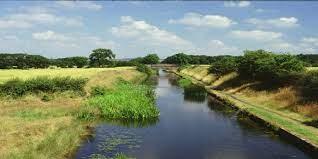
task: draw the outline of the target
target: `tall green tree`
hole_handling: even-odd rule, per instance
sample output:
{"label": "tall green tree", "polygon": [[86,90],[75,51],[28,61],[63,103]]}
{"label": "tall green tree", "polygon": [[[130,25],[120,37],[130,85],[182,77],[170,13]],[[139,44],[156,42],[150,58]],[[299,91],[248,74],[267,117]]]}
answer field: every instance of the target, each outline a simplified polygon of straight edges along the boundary
{"label": "tall green tree", "polygon": [[90,66],[97,67],[102,67],[106,65],[110,65],[111,64],[111,60],[115,58],[115,54],[111,51],[113,50],[102,48],[97,48],[99,49],[92,50],[92,52],[89,57],[89,62]]}
{"label": "tall green tree", "polygon": [[142,63],[145,64],[158,64],[160,59],[157,54],[149,54],[143,58]]}

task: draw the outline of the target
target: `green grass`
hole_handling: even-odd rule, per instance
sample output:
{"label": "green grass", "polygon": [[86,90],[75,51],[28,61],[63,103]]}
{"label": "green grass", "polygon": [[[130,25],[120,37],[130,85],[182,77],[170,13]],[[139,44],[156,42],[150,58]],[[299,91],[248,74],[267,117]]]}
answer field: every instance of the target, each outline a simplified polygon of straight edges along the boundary
{"label": "green grass", "polygon": [[150,86],[142,85],[135,85],[130,83],[124,82],[120,82],[116,84],[115,88],[105,93],[105,95],[91,97],[86,104],[82,109],[78,115],[80,118],[87,119],[91,119],[97,116],[101,117],[105,119],[129,119],[138,120],[154,118],[158,117],[159,113],[158,109],[155,105],[155,95],[153,90]]}
{"label": "green grass", "polygon": [[192,81],[190,79],[186,78],[182,78],[178,80],[178,84],[179,86],[185,88],[183,87],[187,87],[191,85],[192,83]]}
{"label": "green grass", "polygon": [[[87,96],[81,96],[75,95],[73,91],[68,91],[64,92],[49,93],[27,94],[19,98],[12,98],[0,97],[0,140],[2,144],[0,147],[0,158],[13,159],[31,159],[72,158],[72,154],[81,143],[83,138],[90,132],[90,128],[95,125],[95,122],[90,122],[78,120],[77,115],[79,111],[87,100]],[[40,69],[18,70],[0,70],[0,83],[4,83],[13,78],[18,78],[24,81],[40,76],[49,76],[49,78],[72,76],[72,78],[90,78],[85,87],[85,91],[89,94],[90,88],[99,86],[106,87],[106,91],[115,87],[114,83],[120,78],[137,83],[144,80],[146,75],[137,71],[134,67],[122,67],[120,68],[97,68],[81,69],[77,68],[71,69]],[[42,98],[47,95],[49,99]]]}

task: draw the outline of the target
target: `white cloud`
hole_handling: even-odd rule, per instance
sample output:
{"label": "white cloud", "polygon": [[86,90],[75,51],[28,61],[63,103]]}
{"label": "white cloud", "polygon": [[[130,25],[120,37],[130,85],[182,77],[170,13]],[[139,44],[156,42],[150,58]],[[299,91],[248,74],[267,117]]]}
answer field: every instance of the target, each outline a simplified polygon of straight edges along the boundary
{"label": "white cloud", "polygon": [[224,6],[227,7],[238,7],[242,8],[243,7],[247,7],[251,5],[251,2],[249,1],[226,1],[225,3],[224,1]]}
{"label": "white cloud", "polygon": [[225,28],[229,27],[234,24],[236,24],[237,23],[227,17],[219,15],[203,15],[196,13],[186,13],[183,18],[176,20],[172,20],[174,19],[169,20],[169,23],[174,24],[182,24],[190,26],[201,27],[221,28]]}
{"label": "white cloud", "polygon": [[167,45],[179,48],[190,47],[192,46],[191,42],[187,41],[173,33],[159,28],[144,21],[138,21],[129,16],[122,16],[121,19],[122,25],[121,25],[117,27],[113,27],[111,28],[111,32],[114,36],[126,38],[130,38],[149,44],[157,46],[160,46]]}
{"label": "white cloud", "polygon": [[1,17],[0,18],[0,28],[4,29],[17,28],[30,28],[34,26],[39,24],[50,25],[57,25],[57,24],[61,25],[74,27],[75,26],[82,26],[83,24],[80,18],[73,18],[61,16],[57,16],[57,15],[50,13],[44,8],[40,8],[32,10],[29,8],[24,7],[22,12],[11,14]]}
{"label": "white cloud", "polygon": [[301,41],[306,44],[311,45],[317,46],[318,48],[318,38],[310,37],[306,37],[301,40]]}
{"label": "white cloud", "polygon": [[282,37],[282,33],[278,32],[274,32],[258,30],[245,31],[241,30],[235,30],[230,33],[230,34],[235,37],[237,38],[253,40],[262,41],[268,41],[280,39]]}
{"label": "white cloud", "polygon": [[231,46],[229,46],[223,43],[222,41],[218,40],[211,40],[210,42],[209,40],[207,47],[207,51],[205,52],[209,52],[211,53],[220,55],[221,54],[236,54],[240,53],[238,48]]}
{"label": "white cloud", "polygon": [[269,28],[273,27],[284,28],[289,28],[299,26],[298,21],[298,19],[294,17],[280,17],[282,18],[270,19],[259,19],[255,18],[247,19],[246,22],[252,24],[253,24],[260,28]]}
{"label": "white cloud", "polygon": [[97,4],[91,1],[57,1],[56,3],[61,6],[68,8],[77,9],[84,9],[95,10],[99,10],[103,8],[102,5]]}
{"label": "white cloud", "polygon": [[43,43],[56,45],[60,47],[67,48],[80,48],[84,46],[88,46],[91,48],[102,47],[114,49],[115,48],[119,45],[114,42],[110,40],[104,40],[99,37],[93,36],[82,36],[84,35],[76,36],[69,36],[61,33],[57,33],[53,31],[49,30],[48,31],[42,32],[33,33],[32,35],[33,39],[38,40],[38,42]]}
{"label": "white cloud", "polygon": [[54,41],[68,41],[73,39],[62,34],[55,33],[54,31],[48,30],[50,31],[43,32],[33,33],[32,35],[33,39],[38,40]]}

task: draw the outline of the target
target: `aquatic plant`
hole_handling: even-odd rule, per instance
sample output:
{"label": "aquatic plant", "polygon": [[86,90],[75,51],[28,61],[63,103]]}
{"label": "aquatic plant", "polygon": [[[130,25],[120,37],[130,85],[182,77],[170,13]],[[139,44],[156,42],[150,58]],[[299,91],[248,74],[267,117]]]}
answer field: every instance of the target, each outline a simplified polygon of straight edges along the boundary
{"label": "aquatic plant", "polygon": [[[110,90],[105,94],[100,96],[95,96],[89,99],[88,101],[82,108],[78,114],[78,118],[87,118],[89,119],[97,116],[106,119],[127,119],[140,120],[154,118],[158,117],[159,113],[158,109],[155,105],[155,94],[153,88],[149,86],[145,85],[138,85],[132,84],[128,82],[119,81],[116,85],[114,89]],[[95,110],[98,109],[98,112]]]}
{"label": "aquatic plant", "polygon": [[179,86],[184,87],[182,88],[190,86],[192,83],[190,79],[186,78],[181,78],[181,79],[177,81],[179,82],[177,82]]}

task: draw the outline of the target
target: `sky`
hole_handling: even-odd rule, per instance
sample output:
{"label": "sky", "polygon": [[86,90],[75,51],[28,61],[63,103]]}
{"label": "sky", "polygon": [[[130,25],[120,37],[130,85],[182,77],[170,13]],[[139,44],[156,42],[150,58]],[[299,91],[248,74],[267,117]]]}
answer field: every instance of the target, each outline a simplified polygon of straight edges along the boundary
{"label": "sky", "polygon": [[74,56],[89,56],[90,51],[96,48],[109,48],[116,54],[116,58],[130,58],[144,56],[150,53],[156,53],[162,58],[181,52],[200,55],[242,55],[244,50],[251,50],[262,49],[279,53],[304,54],[313,54],[318,53],[318,22],[317,18],[318,8],[318,2],[310,1],[294,1],[286,2],[273,1],[269,2],[261,1],[193,1],[189,2],[183,1],[154,1],[148,2],[134,1],[15,1],[0,1],[0,53],[24,53],[37,54],[52,58]]}

